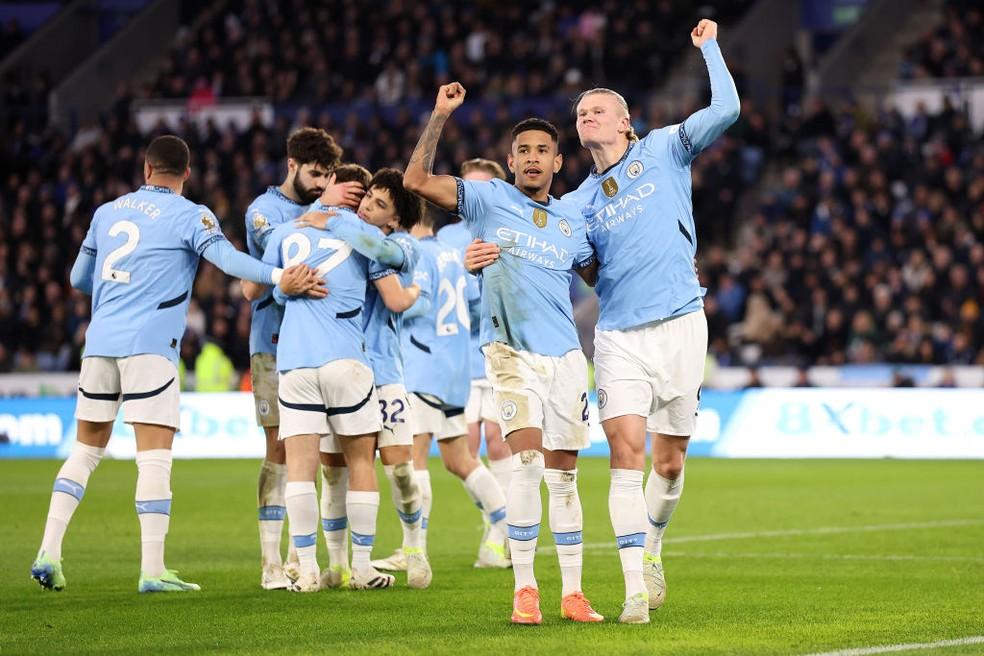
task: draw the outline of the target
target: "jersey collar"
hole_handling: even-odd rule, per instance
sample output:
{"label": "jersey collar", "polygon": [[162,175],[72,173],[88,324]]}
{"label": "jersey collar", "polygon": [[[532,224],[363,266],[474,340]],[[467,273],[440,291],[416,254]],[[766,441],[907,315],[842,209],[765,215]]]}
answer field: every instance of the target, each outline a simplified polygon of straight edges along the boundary
{"label": "jersey collar", "polygon": [[277,186],[272,185],[268,187],[267,192],[272,194],[284,201],[290,203],[294,205],[301,206],[305,204],[293,200],[283,193]]}
{"label": "jersey collar", "polygon": [[168,187],[155,185],[141,185],[140,190],[172,194],[175,192]]}
{"label": "jersey collar", "polygon": [[590,175],[594,177],[600,177],[605,175],[617,166],[623,163],[628,157],[634,146],[637,141],[629,144],[621,158],[610,166],[600,173],[596,171],[595,165],[592,165]]}

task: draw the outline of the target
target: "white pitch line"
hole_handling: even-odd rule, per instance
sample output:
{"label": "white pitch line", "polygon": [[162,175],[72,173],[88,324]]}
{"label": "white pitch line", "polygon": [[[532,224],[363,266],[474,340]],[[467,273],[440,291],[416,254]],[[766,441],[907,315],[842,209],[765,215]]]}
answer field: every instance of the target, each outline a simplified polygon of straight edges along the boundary
{"label": "white pitch line", "polygon": [[943,648],[947,647],[980,644],[984,644],[984,636],[972,636],[970,637],[925,643],[913,643],[857,648],[811,654],[807,656],[866,656],[875,654]]}
{"label": "white pitch line", "polygon": [[[984,524],[984,519],[960,519],[913,523],[903,523],[834,527],[825,527],[746,532],[721,533],[715,534],[673,536],[663,540],[664,544],[677,544],[703,542],[781,537],[789,537],[866,532],[938,528]],[[602,543],[584,543],[584,550],[615,549],[614,540]],[[537,552],[554,552],[554,547],[550,545],[537,548]]]}
{"label": "white pitch line", "polygon": [[740,553],[718,552],[694,552],[670,551],[662,553],[668,556],[686,558],[719,558],[786,559],[835,560],[895,561],[966,562],[984,562],[984,557],[942,555],[938,556],[877,554],[873,555],[851,554],[816,554],[781,552],[773,553]]}

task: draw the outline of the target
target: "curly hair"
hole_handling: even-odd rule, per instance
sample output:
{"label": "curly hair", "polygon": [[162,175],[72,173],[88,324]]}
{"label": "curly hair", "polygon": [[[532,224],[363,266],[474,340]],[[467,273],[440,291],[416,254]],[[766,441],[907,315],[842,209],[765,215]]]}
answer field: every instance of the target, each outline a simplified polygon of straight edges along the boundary
{"label": "curly hair", "polygon": [[290,135],[287,142],[287,156],[295,161],[299,165],[314,163],[331,170],[338,166],[341,160],[343,150],[328,132],[319,128],[304,127],[297,130]]}

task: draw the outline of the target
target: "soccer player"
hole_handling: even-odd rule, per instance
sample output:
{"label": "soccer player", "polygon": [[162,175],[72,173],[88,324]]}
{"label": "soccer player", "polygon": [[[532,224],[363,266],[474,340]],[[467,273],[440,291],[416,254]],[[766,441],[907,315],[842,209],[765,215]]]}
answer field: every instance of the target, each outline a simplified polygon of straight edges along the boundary
{"label": "soccer player", "polygon": [[[471,390],[465,410],[469,447],[473,455],[478,456],[484,432],[490,470],[504,493],[508,492],[512,467],[511,454],[502,436],[498,423],[491,385],[486,376],[484,356],[481,351],[480,331],[481,321],[480,277],[468,274],[469,285],[478,285],[478,296],[468,303],[471,323]],[[506,180],[505,172],[498,162],[482,158],[476,158],[464,162],[460,169],[462,179],[468,181],[489,181],[493,179]],[[486,521],[484,534],[480,543],[479,559],[475,562],[475,567],[510,567],[511,563],[507,555],[508,541],[503,537],[504,543],[498,548],[485,546],[488,541],[490,524]],[[472,240],[471,232],[460,219],[441,228],[437,234],[438,240],[448,243],[463,253]]]}
{"label": "soccer player", "polygon": [[594,258],[579,208],[549,196],[550,181],[562,164],[556,128],[546,121],[530,118],[515,125],[508,166],[515,175],[515,186],[502,181],[474,182],[432,174],[433,159],[443,125],[464,99],[465,91],[458,82],[440,87],[435,107],[407,168],[404,185],[433,203],[462,217],[475,237],[501,244],[503,256],[483,272],[482,315],[482,342],[502,429],[513,455],[513,471],[507,501],[508,528],[515,580],[512,622],[535,625],[543,622],[533,564],[542,513],[539,486],[546,478],[550,501],[550,523],[558,551],[563,582],[562,615],[575,621],[592,622],[602,621],[581,592],[582,516],[576,483],[577,450],[589,446],[587,423],[587,365],[578,341],[569,294],[572,267],[588,267]]}
{"label": "soccer player", "polygon": [[[381,169],[366,185],[368,191],[358,209],[359,217],[380,230],[403,248],[410,262],[400,270],[371,262],[369,275],[372,282],[368,289],[364,313],[366,341],[379,399],[382,428],[377,435],[377,446],[403,530],[403,546],[409,587],[421,589],[430,586],[431,568],[420,545],[422,517],[420,492],[412,462],[413,431],[404,379],[400,337],[404,312],[416,302],[421,289],[413,281],[413,268],[418,257],[419,243],[407,233],[418,221],[422,210],[420,199],[403,189],[402,172],[395,169]],[[350,576],[344,539],[346,521],[344,499],[347,476],[344,460],[337,457],[341,447],[330,437],[322,440],[323,487],[322,498],[323,525],[331,563],[321,578],[326,587],[338,587],[345,584]]]}
{"label": "soccer player", "polygon": [[176,366],[190,295],[200,257],[204,257],[226,273],[267,284],[287,284],[289,294],[309,289],[315,278],[305,267],[286,273],[235,250],[225,238],[214,215],[206,206],[194,204],[180,195],[190,174],[188,145],[177,137],[168,135],[153,139],[146,152],[144,166],[145,186],[97,208],[70,276],[73,287],[92,295],[92,318],[88,328],[80,375],[77,408],[77,443],[56,477],[41,547],[32,567],[32,578],[47,590],[62,590],[65,586],[61,555],[64,533],[111,436],[113,423],[122,405],[124,420],[135,429],[137,477],[135,503],[141,531],[141,567],[138,592],[174,592],[199,590],[199,586],[183,581],[164,565],[164,547],[171,511],[171,447],[179,422],[179,389]]}
{"label": "soccer player", "polygon": [[[285,589],[288,584],[281,558],[281,537],[285,512],[284,497],[286,470],[284,447],[278,438],[279,416],[277,398],[278,378],[275,363],[276,348],[283,311],[282,307],[273,301],[272,291],[268,290],[258,298],[253,299],[250,338],[250,367],[257,422],[264,430],[266,441],[266,455],[260,470],[257,487],[258,517],[262,564],[261,587],[268,590]],[[297,218],[327,190],[330,176],[339,163],[343,151],[325,130],[313,128],[301,128],[290,135],[287,142],[287,176],[279,186],[271,186],[247,207],[245,218],[248,250],[252,256],[262,258],[268,238],[275,226]],[[362,189],[357,183],[352,182],[328,191],[342,198],[349,196],[357,201]]]}
{"label": "soccer player", "polygon": [[[426,554],[426,541],[433,496],[427,463],[432,439],[437,439],[444,467],[463,482],[466,492],[482,513],[483,520],[491,523],[489,544],[501,546],[505,529],[505,498],[495,479],[481,461],[470,452],[465,435],[464,408],[469,394],[469,324],[466,274],[463,268],[461,253],[434,238],[434,216],[425,212],[410,234],[419,241],[420,255],[413,279],[421,290],[419,299],[406,313],[402,341],[406,381],[414,430],[413,459],[422,500],[421,547]],[[399,552],[380,562],[382,566],[396,571],[410,565]]]}
{"label": "soccer player", "polygon": [[369,564],[380,497],[374,467],[375,437],[381,426],[377,395],[365,345],[361,315],[364,306],[370,259],[401,270],[408,258],[398,244],[386,241],[378,229],[363,222],[352,211],[337,206],[325,229],[289,223],[276,227],[270,236],[263,260],[271,264],[308,263],[326,282],[331,294],[321,299],[297,298],[287,300],[277,352],[277,368],[280,373],[279,403],[281,416],[280,439],[285,441],[288,479],[284,495],[291,535],[299,558],[299,578],[288,587],[292,591],[313,592],[322,588],[315,550],[319,509],[314,480],[318,471],[321,436],[330,433],[339,438],[349,472],[346,503],[353,541],[352,587],[390,587],[393,578],[378,574]]}
{"label": "soccer player", "polygon": [[[693,45],[702,51],[709,73],[712,96],[711,103],[679,124],[653,130],[641,140],[634,134],[625,100],[614,91],[599,88],[584,92],[575,104],[579,139],[595,160],[592,172],[579,188],[564,197],[584,208],[590,237],[600,261],[596,291],[601,305],[595,340],[595,361],[600,416],[611,448],[610,514],[622,563],[627,595],[620,622],[647,623],[650,611],[665,602],[666,588],[661,558],[662,536],[682,493],[687,445],[694,428],[707,345],[707,327],[703,309],[703,293],[692,263],[696,253],[696,234],[691,201],[691,162],[737,119],[741,104],[718,45],[716,22],[704,19],[690,32]],[[469,266],[475,268],[495,259],[496,246],[484,245],[469,253]],[[643,490],[646,432],[652,433],[652,470]]]}

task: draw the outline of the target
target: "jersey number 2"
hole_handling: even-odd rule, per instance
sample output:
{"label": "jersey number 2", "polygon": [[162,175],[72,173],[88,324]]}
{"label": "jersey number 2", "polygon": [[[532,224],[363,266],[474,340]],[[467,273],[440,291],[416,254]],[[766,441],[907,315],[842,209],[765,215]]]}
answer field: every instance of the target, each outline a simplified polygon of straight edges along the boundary
{"label": "jersey number 2", "polygon": [[[453,287],[449,279],[441,279],[438,294],[442,304],[437,314],[436,331],[437,336],[458,335],[459,324],[466,330],[470,328],[470,320],[465,295],[466,279],[460,276]],[[451,318],[452,311],[456,316]]]}
{"label": "jersey number 2", "polygon": [[140,232],[138,226],[132,222],[123,220],[111,225],[108,234],[111,238],[125,232],[127,239],[125,243],[108,254],[104,262],[101,273],[101,278],[108,281],[126,284],[130,283],[131,275],[129,271],[114,269],[113,265],[119,260],[135,250],[140,238]]}

